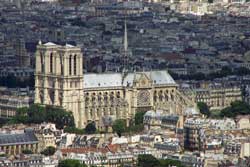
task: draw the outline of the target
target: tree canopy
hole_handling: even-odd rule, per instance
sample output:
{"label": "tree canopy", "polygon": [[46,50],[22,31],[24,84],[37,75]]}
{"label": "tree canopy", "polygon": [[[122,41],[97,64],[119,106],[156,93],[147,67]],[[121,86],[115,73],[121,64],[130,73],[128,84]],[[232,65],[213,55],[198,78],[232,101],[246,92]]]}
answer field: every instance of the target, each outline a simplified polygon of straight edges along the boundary
{"label": "tree canopy", "polygon": [[72,133],[79,134],[80,135],[85,134],[85,130],[84,129],[80,129],[72,126],[68,126],[64,128],[64,132],[67,133]]}
{"label": "tree canopy", "polygon": [[56,153],[56,148],[52,146],[48,146],[46,149],[41,152],[41,154],[42,154],[46,156],[50,156],[54,155],[55,151]]}
{"label": "tree canopy", "polygon": [[198,102],[197,105],[201,113],[207,116],[208,118],[211,114],[209,108],[206,103],[202,102]]}
{"label": "tree canopy", "polygon": [[88,123],[85,128],[85,133],[90,134],[94,134],[96,131],[97,130],[94,122],[90,122],[92,123]]}
{"label": "tree canopy", "polygon": [[48,106],[44,106],[36,104],[26,107],[17,109],[16,114],[17,115],[13,117],[11,121],[13,123],[21,123],[28,124],[35,123],[50,122],[55,123],[57,128],[62,129],[66,126],[74,127],[75,126],[74,122],[74,118],[72,113],[70,112],[68,112],[63,109],[58,107]]}
{"label": "tree canopy", "polygon": [[143,119],[145,112],[139,111],[141,112],[136,112],[135,117],[135,125],[138,125],[143,124]]}
{"label": "tree canopy", "polygon": [[173,166],[180,167],[184,167],[181,162],[177,160],[167,159],[159,159],[159,160],[154,157],[155,156],[149,155],[139,155],[138,158],[137,163],[137,167],[164,167]]}
{"label": "tree canopy", "polygon": [[87,167],[87,165],[85,164],[81,164],[79,160],[67,159],[60,161],[58,167]]}
{"label": "tree canopy", "polygon": [[159,161],[154,156],[150,155],[139,155],[138,158],[137,167],[155,167],[160,165]]}
{"label": "tree canopy", "polygon": [[119,137],[122,136],[120,135],[126,131],[126,121],[121,119],[118,119],[117,121],[116,119],[112,126],[113,131],[117,133]]}
{"label": "tree canopy", "polygon": [[228,117],[233,118],[237,116],[238,115],[249,115],[250,113],[250,105],[245,102],[241,101],[234,101],[236,102],[232,102],[230,106],[222,110],[220,114],[221,117]]}

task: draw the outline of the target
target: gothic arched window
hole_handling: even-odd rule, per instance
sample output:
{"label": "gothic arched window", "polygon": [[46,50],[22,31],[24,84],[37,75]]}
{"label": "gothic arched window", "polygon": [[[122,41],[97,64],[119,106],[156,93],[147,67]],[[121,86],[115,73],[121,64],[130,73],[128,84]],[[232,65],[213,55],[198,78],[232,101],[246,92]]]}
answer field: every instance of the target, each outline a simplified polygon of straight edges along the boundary
{"label": "gothic arched window", "polygon": [[43,103],[44,99],[43,91],[40,90],[39,93],[40,102]]}
{"label": "gothic arched window", "polygon": [[41,65],[41,72],[44,73],[44,62],[43,55],[44,54],[40,53],[40,57]]}
{"label": "gothic arched window", "polygon": [[54,98],[55,94],[54,90],[50,90],[49,93],[50,101],[53,106],[54,103]]}
{"label": "gothic arched window", "polygon": [[60,55],[60,63],[61,71],[61,75],[65,74],[64,73],[63,59],[62,55]]}
{"label": "gothic arched window", "polygon": [[77,55],[74,55],[74,63],[73,61],[74,65],[74,68],[73,66],[74,70],[74,75],[76,75],[77,66],[76,68],[77,64]]}
{"label": "gothic arched window", "polygon": [[162,101],[163,101],[163,91],[161,89],[159,92],[159,100]]}
{"label": "gothic arched window", "polygon": [[50,56],[50,73],[53,73],[53,53],[51,53]]}
{"label": "gothic arched window", "polygon": [[166,90],[165,93],[165,100],[168,101],[169,100],[168,97],[168,90]]}
{"label": "gothic arched window", "polygon": [[61,91],[59,94],[59,105],[62,106],[63,97],[63,93]]}
{"label": "gothic arched window", "polygon": [[73,74],[72,73],[72,65],[71,67],[72,63],[71,65],[72,57],[72,55],[70,55],[69,60],[69,75]]}

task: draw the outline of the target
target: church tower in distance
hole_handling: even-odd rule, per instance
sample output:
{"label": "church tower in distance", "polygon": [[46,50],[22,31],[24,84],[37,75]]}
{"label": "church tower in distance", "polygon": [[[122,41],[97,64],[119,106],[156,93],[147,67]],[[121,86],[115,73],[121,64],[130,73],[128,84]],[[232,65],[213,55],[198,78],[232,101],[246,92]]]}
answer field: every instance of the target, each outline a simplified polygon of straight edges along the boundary
{"label": "church tower in distance", "polygon": [[47,105],[59,106],[67,110],[72,112],[75,120],[76,127],[83,128],[85,120],[83,114],[84,109],[83,80],[83,58],[80,47],[78,47],[67,44],[65,46],[57,45],[51,42],[43,44],[40,41],[37,47],[36,58],[35,85],[35,103]]}

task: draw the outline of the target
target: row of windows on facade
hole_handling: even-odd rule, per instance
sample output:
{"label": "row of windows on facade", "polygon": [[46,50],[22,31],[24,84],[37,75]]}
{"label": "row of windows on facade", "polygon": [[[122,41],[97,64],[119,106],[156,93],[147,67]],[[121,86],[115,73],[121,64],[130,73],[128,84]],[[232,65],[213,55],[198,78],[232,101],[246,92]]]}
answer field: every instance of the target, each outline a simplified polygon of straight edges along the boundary
{"label": "row of windows on facade", "polygon": [[[120,91],[115,92],[113,91],[111,92],[106,92],[102,93],[104,92],[100,92],[99,91],[98,96],[103,96],[101,95],[106,96],[114,96],[114,94],[116,94],[118,98],[118,95],[120,98]],[[95,96],[98,94],[94,92],[93,93],[87,93],[89,92],[85,93],[86,98],[87,97],[91,95],[89,94],[91,94],[93,98]]]}
{"label": "row of windows on facade", "polygon": [[5,118],[15,116],[16,112],[15,110],[11,109],[0,109],[0,117],[4,117]]}
{"label": "row of windows on facade", "polygon": [[[7,99],[0,99],[0,106],[2,105],[7,106],[18,107],[22,107],[29,106],[30,102],[30,101],[18,99],[11,99],[13,100]],[[9,98],[11,98],[10,96]]]}
{"label": "row of windows on facade", "polygon": [[[104,92],[94,93],[96,92],[91,93],[85,93],[86,98],[87,97],[91,95],[89,94],[91,94],[92,97],[97,95],[98,93],[98,96],[110,96],[110,97],[114,96],[115,93],[118,98],[120,97],[120,91],[115,92],[113,91],[111,92],[106,92],[102,93]],[[166,96],[164,97],[169,97],[169,92],[167,89],[166,91],[160,90],[161,91],[156,91],[154,92],[154,96],[158,97],[162,97]],[[170,91],[173,93],[174,91],[175,90]],[[170,96],[172,95],[171,93]]]}
{"label": "row of windows on facade", "polygon": [[115,99],[119,99],[120,97],[120,95],[117,95],[116,97],[112,95],[108,97],[108,95],[103,95],[105,96],[96,96],[98,97],[92,96],[94,97],[90,98],[87,96],[85,99],[85,101],[89,102],[91,98],[92,103],[93,102],[97,101],[95,100],[100,101],[104,101],[102,100],[106,101],[111,100],[109,101],[114,101]]}
{"label": "row of windows on facade", "polygon": [[18,71],[14,72],[0,72],[0,76],[3,77],[4,76],[5,77],[9,75],[20,76],[29,76],[33,74],[33,71],[29,72]]}
{"label": "row of windows on facade", "polygon": [[109,107],[123,107],[128,106],[127,103],[122,103],[118,102],[118,103],[113,101],[109,101],[108,103],[108,101],[103,103],[90,103],[85,101],[85,105],[87,107],[85,107],[86,109],[89,108],[104,107],[104,108]]}
{"label": "row of windows on facade", "polygon": [[[108,96],[109,95],[105,95],[103,96],[98,96],[96,97],[94,96],[91,98],[87,96],[85,99],[86,102],[89,102],[91,99],[91,102],[99,101],[100,102],[102,101],[107,102],[108,100],[112,102],[113,101],[117,98],[119,99],[120,97],[120,95],[117,95],[116,97],[112,95]],[[172,94],[169,99],[169,96],[161,96],[157,97],[159,96],[154,96],[154,101],[169,101],[170,98],[173,102],[174,98],[174,97]]]}
{"label": "row of windows on facade", "polygon": [[224,97],[225,98],[230,97],[234,97],[241,96],[241,92],[238,93],[237,91],[236,93],[230,94],[219,94],[213,95],[215,94],[212,95],[208,94],[204,95],[206,94],[202,94],[195,96],[198,98],[220,98]]}
{"label": "row of windows on facade", "polygon": [[106,111],[101,111],[93,112],[92,110],[88,110],[87,113],[87,119],[93,118],[98,119],[102,116],[106,116],[115,115],[119,118],[119,117],[123,117],[128,116],[128,112],[127,114],[126,109],[122,108],[121,109],[113,111],[112,110]]}
{"label": "row of windows on facade", "polygon": [[[72,60],[73,62],[73,75],[76,75],[77,74],[76,70],[77,72],[77,55],[72,56],[71,54],[69,57],[68,66],[69,64],[69,75],[72,75]],[[51,73],[55,72],[53,70],[53,53],[51,53],[50,56],[50,68],[49,72]],[[42,55],[42,53],[40,57],[41,59],[41,72],[43,73],[45,72],[44,63],[45,65],[44,59]],[[62,56],[60,56],[60,61],[61,71],[61,75],[64,75],[64,66]]]}

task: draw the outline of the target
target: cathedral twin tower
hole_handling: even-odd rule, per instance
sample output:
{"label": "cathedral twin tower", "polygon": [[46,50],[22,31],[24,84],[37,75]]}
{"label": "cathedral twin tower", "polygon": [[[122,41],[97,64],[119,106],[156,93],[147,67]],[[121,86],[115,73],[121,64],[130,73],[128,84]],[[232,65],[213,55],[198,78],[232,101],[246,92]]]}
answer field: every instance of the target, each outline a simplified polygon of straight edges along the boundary
{"label": "cathedral twin tower", "polygon": [[36,58],[35,85],[35,103],[47,105],[60,106],[67,110],[72,112],[75,119],[75,123],[77,127],[83,127],[83,122],[82,111],[84,110],[83,87],[83,60],[81,50],[80,48],[70,45],[61,46],[50,42],[42,45],[40,41],[37,47]]}

